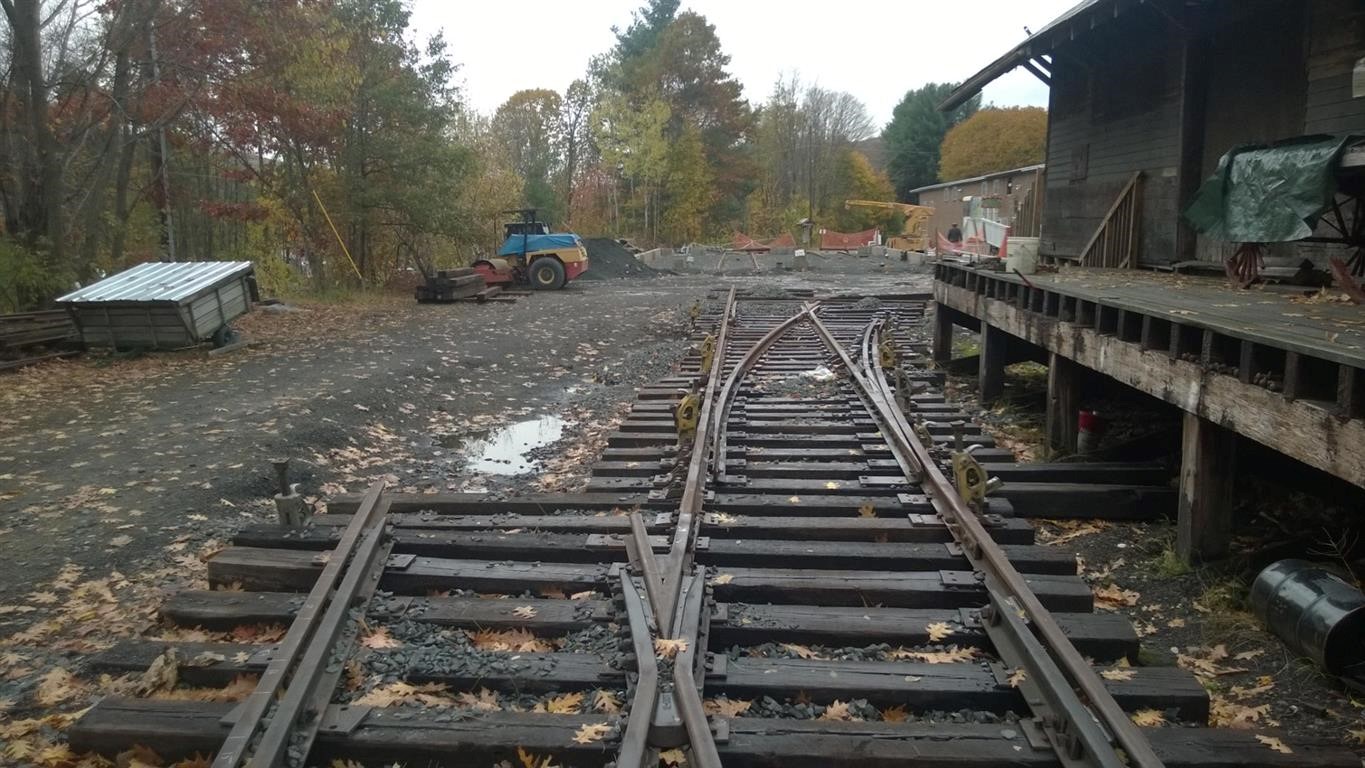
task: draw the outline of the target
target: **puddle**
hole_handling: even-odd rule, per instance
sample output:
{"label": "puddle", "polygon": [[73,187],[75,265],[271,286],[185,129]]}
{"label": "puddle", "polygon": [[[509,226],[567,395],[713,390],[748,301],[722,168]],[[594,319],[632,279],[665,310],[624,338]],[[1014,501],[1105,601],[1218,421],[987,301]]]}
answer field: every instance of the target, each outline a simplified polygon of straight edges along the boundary
{"label": "puddle", "polygon": [[538,418],[519,422],[461,440],[445,443],[457,451],[466,471],[500,475],[515,475],[533,470],[539,464],[537,460],[528,456],[529,452],[561,439],[566,421],[557,416],[549,415]]}

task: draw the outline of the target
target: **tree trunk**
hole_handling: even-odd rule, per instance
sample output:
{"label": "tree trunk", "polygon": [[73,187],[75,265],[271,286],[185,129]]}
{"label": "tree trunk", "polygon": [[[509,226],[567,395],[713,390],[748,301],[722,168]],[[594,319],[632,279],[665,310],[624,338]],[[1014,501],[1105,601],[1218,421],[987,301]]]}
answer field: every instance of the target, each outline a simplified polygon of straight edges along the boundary
{"label": "tree trunk", "polygon": [[0,0],[11,27],[12,37],[11,77],[16,85],[17,105],[25,123],[21,166],[20,198],[17,233],[29,248],[37,248],[44,237],[48,242],[49,262],[57,271],[65,267],[65,238],[63,167],[49,120],[49,88],[43,73],[41,34],[41,0]]}

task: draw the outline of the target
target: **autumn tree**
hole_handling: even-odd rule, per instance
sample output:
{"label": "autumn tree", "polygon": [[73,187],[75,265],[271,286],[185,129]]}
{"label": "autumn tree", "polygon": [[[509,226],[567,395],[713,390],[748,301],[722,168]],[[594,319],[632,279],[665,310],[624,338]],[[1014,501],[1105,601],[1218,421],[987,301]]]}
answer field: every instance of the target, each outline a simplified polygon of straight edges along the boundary
{"label": "autumn tree", "polygon": [[971,177],[1040,163],[1044,161],[1047,133],[1047,111],[1038,107],[991,107],[979,111],[949,131],[942,142],[938,179],[942,181]]}
{"label": "autumn tree", "polygon": [[976,112],[980,103],[979,95],[948,112],[940,112],[937,107],[958,87],[952,83],[929,83],[906,93],[894,110],[892,119],[881,134],[888,158],[888,173],[895,187],[897,198],[903,201],[909,197],[909,190],[934,183],[938,178],[940,145],[949,130]]}
{"label": "autumn tree", "polygon": [[547,89],[532,89],[515,92],[494,114],[492,128],[502,150],[523,180],[526,206],[540,209],[543,219],[553,221],[558,219],[560,206],[553,183],[562,166],[561,149],[564,141],[563,100],[557,92]]}

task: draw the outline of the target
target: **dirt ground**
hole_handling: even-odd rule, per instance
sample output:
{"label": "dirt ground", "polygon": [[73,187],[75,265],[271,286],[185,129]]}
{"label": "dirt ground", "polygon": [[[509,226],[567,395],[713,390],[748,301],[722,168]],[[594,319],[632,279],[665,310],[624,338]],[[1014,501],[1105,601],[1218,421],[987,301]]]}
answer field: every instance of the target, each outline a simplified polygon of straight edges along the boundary
{"label": "dirt ground", "polygon": [[[37,366],[0,379],[0,628],[0,719],[77,710],[99,690],[75,677],[81,658],[122,638],[156,630],[156,607],[164,595],[203,580],[205,560],[242,524],[274,520],[271,458],[291,457],[294,480],[309,500],[362,489],[377,479],[401,491],[478,490],[501,494],[580,488],[610,429],[626,415],[636,387],[668,373],[687,347],[687,308],[722,283],[712,276],[668,277],[654,279],[586,281],[510,304],[418,305],[406,296],[388,295],[330,304],[302,302],[251,314],[237,324],[253,345],[218,357],[196,352],[146,355],[131,359],[98,355]],[[859,264],[860,276],[783,274],[729,280],[726,285],[814,287],[821,291],[927,291],[927,274],[888,274]],[[507,424],[519,425],[514,434],[497,431]]]}

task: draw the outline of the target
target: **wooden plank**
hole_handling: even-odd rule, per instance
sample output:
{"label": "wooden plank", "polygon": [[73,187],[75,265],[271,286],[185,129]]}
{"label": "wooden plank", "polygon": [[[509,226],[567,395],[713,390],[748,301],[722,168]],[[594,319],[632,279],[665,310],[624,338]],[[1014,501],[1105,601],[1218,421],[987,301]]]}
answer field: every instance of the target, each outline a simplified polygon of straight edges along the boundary
{"label": "wooden plank", "polygon": [[1177,508],[1176,491],[1168,486],[1076,483],[1035,483],[1016,482],[1004,484],[994,495],[1009,500],[1017,516],[1049,518],[1095,518],[1111,520],[1147,520],[1174,514]]}
{"label": "wooden plank", "polygon": [[1228,552],[1231,542],[1235,493],[1235,460],[1236,434],[1193,414],[1185,413],[1183,430],[1176,549],[1179,556],[1188,563],[1219,558]]}
{"label": "wooden plank", "polygon": [[[1020,727],[1004,728],[999,724],[848,722],[741,717],[727,720],[729,737],[716,745],[727,768],[946,768],[994,768],[1003,765],[1055,768],[1057,761],[1051,750],[1033,750]],[[476,712],[453,717],[447,710],[370,710],[354,729],[325,727],[343,714],[339,705],[331,706],[309,763],[326,764],[335,759],[423,765],[445,765],[453,754],[475,764],[517,763],[515,747],[577,765],[600,765],[612,757],[618,744],[612,737],[585,744],[573,740],[581,726],[605,722],[620,730],[619,720],[598,715],[549,715],[536,713]],[[163,759],[176,760],[216,752],[227,732],[234,704],[104,697],[67,731],[72,751],[113,756],[138,744],[154,744]],[[1285,739],[1294,749],[1289,755],[1268,749],[1254,737],[1273,732],[1218,729],[1157,728],[1142,730],[1168,768],[1286,768],[1309,765],[1325,768],[1358,768],[1359,757],[1338,745]]]}
{"label": "wooden plank", "polygon": [[[573,600],[518,597],[514,600],[491,600],[473,597],[398,597],[376,598],[375,604],[385,615],[419,622],[466,629],[483,629],[524,628],[538,634],[576,632],[612,615],[610,604],[603,600]],[[227,631],[242,624],[282,624],[291,621],[302,601],[297,593],[269,592],[237,592],[198,590],[184,590],[169,597],[159,612],[164,619],[177,625]],[[529,605],[536,612],[530,617],[515,613],[516,609]]]}
{"label": "wooden plank", "polygon": [[992,401],[1004,393],[1004,370],[1006,363],[1006,355],[1009,344],[1005,333],[995,326],[985,325],[980,335],[980,362],[978,376],[978,388],[979,398],[983,403]]}
{"label": "wooden plank", "polygon": [[1157,485],[1167,482],[1173,473],[1162,464],[1150,462],[1078,462],[1053,463],[1010,463],[1004,464],[983,462],[982,465],[988,475],[995,476],[1008,483],[1029,483],[1038,482],[1136,485]]}
{"label": "wooden plank", "polygon": [[[968,571],[923,572],[840,570],[813,571],[802,568],[727,568],[719,569],[711,580],[717,599],[728,602],[859,606],[872,604],[909,608],[954,608],[979,606],[985,601],[985,591]],[[1076,576],[1028,575],[1024,578],[1045,606],[1056,611],[1087,612],[1093,610],[1093,596],[1089,587]]]}
{"label": "wooden plank", "polygon": [[[490,499],[487,494],[470,493],[422,494],[393,493],[391,508],[393,513],[408,513],[428,511],[438,514],[489,514],[494,512],[535,515],[567,510],[614,511],[628,511],[635,507],[654,508],[676,506],[665,501],[653,501],[640,494],[530,494],[504,499]],[[343,494],[328,501],[328,511],[349,514],[355,512],[360,494]]]}
{"label": "wooden plank", "polygon": [[[839,700],[864,699],[878,706],[902,705],[914,710],[957,710],[965,708],[990,711],[1029,711],[1019,689],[1001,684],[988,666],[974,663],[933,663],[760,658],[744,657],[727,661],[723,675],[707,675],[707,694],[724,694],[731,698],[789,698],[800,692],[819,704]],[[1209,708],[1208,694],[1196,678],[1186,670],[1170,667],[1132,667],[1133,677],[1127,680],[1105,680],[1105,687],[1127,712],[1147,708],[1173,711],[1182,721],[1207,722]]]}
{"label": "wooden plank", "polygon": [[[466,589],[487,593],[517,594],[529,590],[535,591],[557,589],[570,593],[607,587],[609,566],[588,564],[494,562],[485,560],[460,560],[418,556],[404,568],[386,568],[379,588],[399,594],[425,594],[428,590]],[[211,587],[239,584],[247,590],[268,591],[300,591],[310,589],[325,562],[317,552],[251,547],[228,547],[208,562],[208,579]]]}
{"label": "wooden plank", "polygon": [[[720,605],[710,622],[709,641],[712,647],[754,646],[769,642],[820,645],[831,647],[861,647],[880,644],[915,646],[935,644],[927,628],[931,624],[945,624],[953,630],[948,642],[990,649],[991,643],[977,621],[965,623],[962,611],[953,609],[913,609],[872,606],[836,607],[830,606],[766,605],[732,603]],[[1136,663],[1140,640],[1126,617],[1111,613],[1053,613],[1054,617],[1072,642],[1086,656],[1103,661],[1125,658]]]}
{"label": "wooden plank", "polygon": [[[703,519],[701,534],[712,537],[725,536],[748,539],[810,539],[824,541],[870,541],[884,539],[893,542],[947,542],[955,540],[938,517],[931,524],[913,523],[904,515],[881,517],[858,517],[856,513],[846,517],[744,516],[708,514]],[[1002,544],[1031,544],[1035,538],[1032,524],[1022,519],[1010,517],[986,522],[986,528],[996,542]]]}
{"label": "wooden plank", "polygon": [[[466,557],[489,560],[554,560],[566,563],[593,563],[626,562],[625,546],[618,540],[614,546],[601,543],[600,534],[576,533],[561,534],[538,531],[449,531],[398,529],[393,534],[394,554],[414,554],[448,558]],[[295,530],[273,525],[245,527],[233,536],[232,542],[239,547],[281,548],[318,551],[331,549],[341,532],[335,527],[326,528],[310,527]]]}
{"label": "wooden plank", "polygon": [[[706,547],[700,548],[696,555],[697,562],[722,569],[732,567],[775,567],[798,561],[807,569],[840,569],[845,568],[927,570],[966,570],[971,567],[956,544],[934,543],[754,540],[711,538]],[[1016,569],[1023,573],[1044,574],[1073,574],[1077,571],[1073,554],[1057,548],[1027,545],[1003,545],[1002,548]]]}
{"label": "wooden plank", "polygon": [[1053,452],[1070,454],[1075,452],[1077,443],[1078,415],[1081,399],[1080,381],[1081,369],[1072,361],[1055,353],[1050,353],[1048,367],[1048,389],[1045,419],[1048,445]]}

